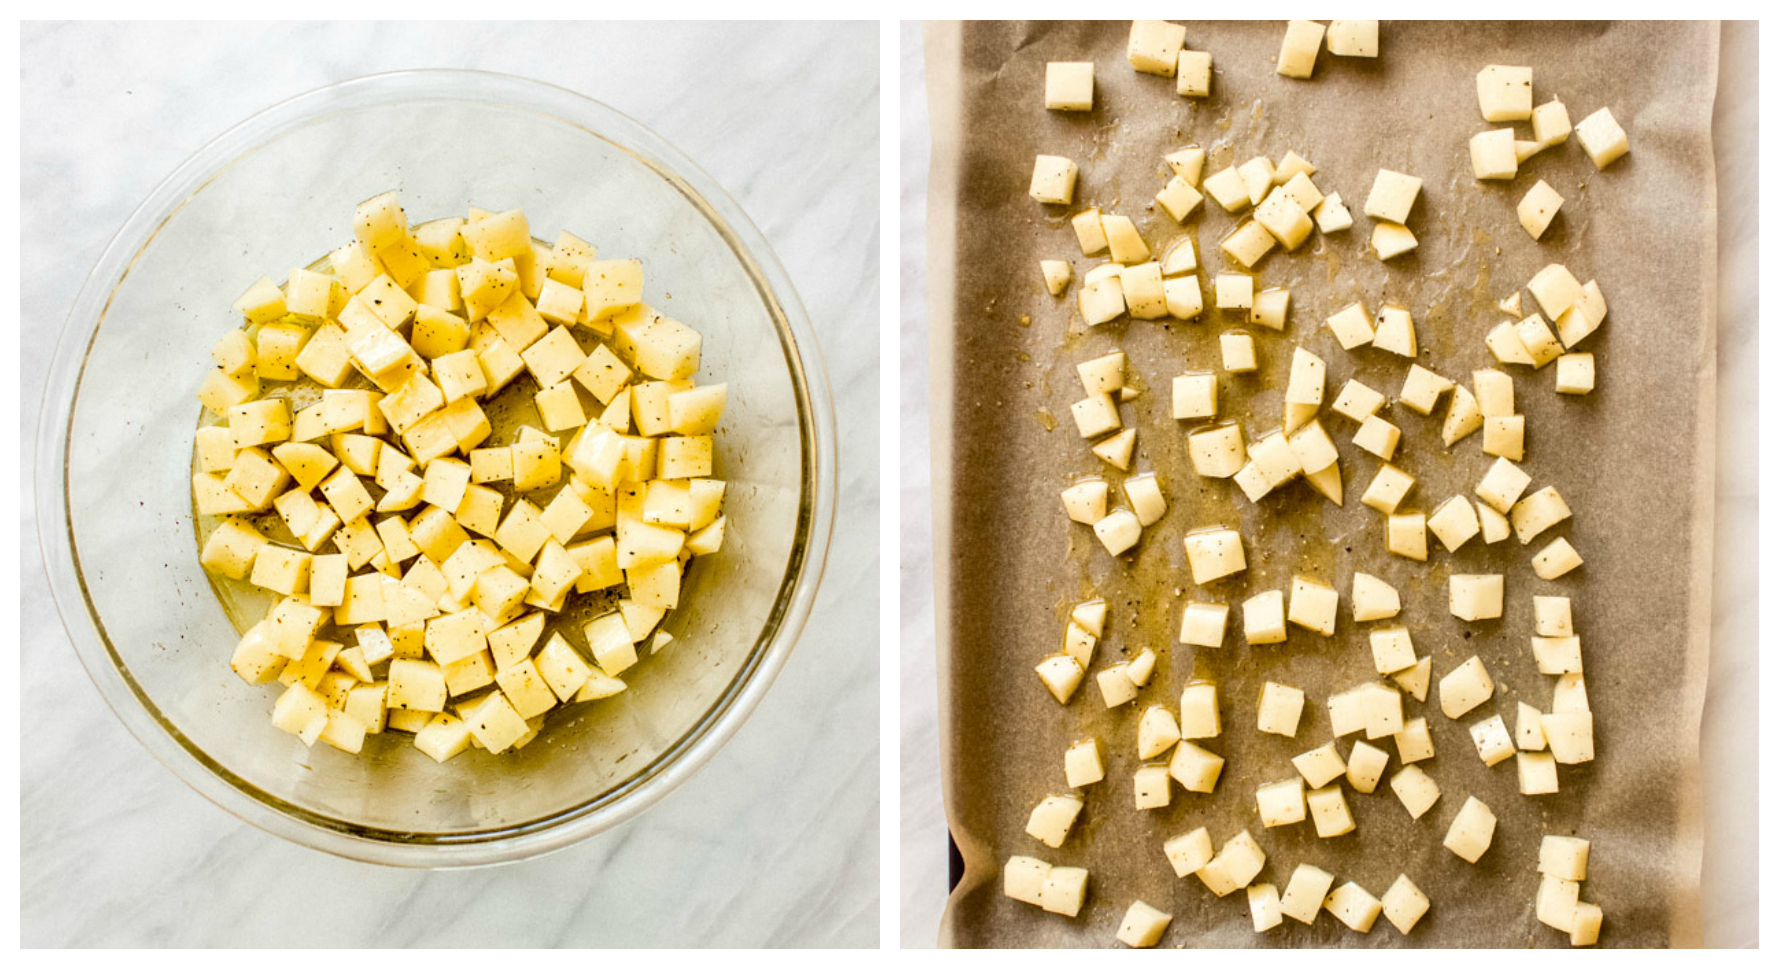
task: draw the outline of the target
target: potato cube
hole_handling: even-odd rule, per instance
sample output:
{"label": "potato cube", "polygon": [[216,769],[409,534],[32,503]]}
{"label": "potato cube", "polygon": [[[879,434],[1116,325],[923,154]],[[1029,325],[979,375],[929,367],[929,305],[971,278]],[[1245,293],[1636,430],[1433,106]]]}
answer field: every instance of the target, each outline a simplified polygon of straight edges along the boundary
{"label": "potato cube", "polygon": [[1253,276],[1236,273],[1219,273],[1215,280],[1215,294],[1216,306],[1220,309],[1252,309],[1254,299]]}
{"label": "potato cube", "polygon": [[1090,326],[1103,324],[1124,313],[1126,308],[1121,279],[1115,276],[1087,280],[1077,295],[1077,306],[1084,320]]}
{"label": "potato cube", "polygon": [[1556,216],[1565,200],[1548,183],[1540,179],[1526,194],[1518,204],[1516,211],[1521,225],[1534,240],[1539,240]]}
{"label": "potato cube", "polygon": [[1418,819],[1438,800],[1440,793],[1437,784],[1417,766],[1409,765],[1398,771],[1389,782],[1392,790],[1413,818]]}
{"label": "potato cube", "polygon": [[1282,917],[1280,896],[1276,887],[1270,882],[1247,886],[1246,892],[1253,928],[1258,933],[1264,933],[1282,924]]}
{"label": "potato cube", "polygon": [[[1203,195],[1184,179],[1176,175],[1155,196],[1156,203],[1176,222],[1181,223],[1202,203]],[[1191,252],[1189,242],[1184,251]]]}
{"label": "potato cube", "polygon": [[1368,217],[1390,223],[1402,224],[1406,222],[1422,187],[1422,180],[1413,176],[1381,168],[1377,174],[1363,210]]}
{"label": "potato cube", "polygon": [[1281,332],[1285,327],[1290,298],[1290,291],[1283,288],[1273,287],[1255,294],[1250,314],[1250,322]]}
{"label": "potato cube", "polygon": [[1383,464],[1361,500],[1366,506],[1388,514],[1394,513],[1415,483],[1415,478],[1393,465]]}
{"label": "potato cube", "polygon": [[1247,460],[1247,452],[1243,442],[1240,424],[1230,424],[1198,430],[1188,436],[1189,455],[1198,474],[1209,477],[1226,478],[1238,473]]}
{"label": "potato cube", "polygon": [[[1418,354],[1418,346],[1412,316],[1407,309],[1396,306],[1386,306],[1381,309],[1372,344],[1375,348],[1413,359]],[[1451,383],[1440,378],[1442,390],[1450,387]],[[1405,385],[1404,398],[1409,396]]]}
{"label": "potato cube", "polygon": [[1294,687],[1267,681],[1263,686],[1258,706],[1258,729],[1262,732],[1294,737],[1300,719],[1305,699],[1303,691]]}
{"label": "potato cube", "polygon": [[1207,681],[1194,681],[1186,686],[1182,693],[1180,708],[1179,726],[1181,738],[1189,740],[1217,737],[1221,732],[1218,699],[1215,684]]}
{"label": "potato cube", "polygon": [[1157,945],[1173,917],[1139,900],[1132,903],[1120,924],[1116,939],[1133,948],[1148,948]]}
{"label": "potato cube", "polygon": [[1094,739],[1080,740],[1071,745],[1065,754],[1064,763],[1066,780],[1071,788],[1077,788],[1097,783],[1104,778],[1104,764],[1098,741]]}
{"label": "potato cube", "polygon": [[1207,829],[1201,827],[1191,832],[1167,840],[1163,846],[1164,852],[1177,877],[1182,878],[1195,873],[1211,860],[1215,852]]}
{"label": "potato cube", "polygon": [[1307,239],[1314,227],[1313,221],[1301,205],[1281,189],[1275,189],[1260,203],[1255,212],[1255,220],[1288,251],[1293,251]]}
{"label": "potato cube", "polygon": [[1419,414],[1430,415],[1442,393],[1453,388],[1454,382],[1417,364],[1412,364],[1406,377],[1399,398],[1404,405]]}
{"label": "potato cube", "polygon": [[1133,775],[1133,784],[1135,799],[1135,805],[1138,810],[1145,810],[1165,807],[1169,804],[1171,796],[1171,785],[1166,767],[1159,765],[1149,765],[1137,769]]}
{"label": "potato cube", "polygon": [[1303,576],[1293,576],[1288,618],[1291,623],[1320,633],[1325,636],[1333,636],[1338,610],[1338,592],[1323,582]]}
{"label": "potato cube", "polygon": [[1476,863],[1491,845],[1497,819],[1487,806],[1475,797],[1469,797],[1453,821],[1443,842],[1448,849],[1472,864]]}
{"label": "potato cube", "polygon": [[1180,635],[1180,643],[1211,648],[1221,648],[1225,634],[1229,610],[1228,605],[1223,603],[1188,602],[1183,611]]}
{"label": "potato cube", "polygon": [[1478,72],[1476,82],[1480,109],[1483,119],[1491,122],[1529,120],[1532,116],[1532,94],[1533,68],[1498,65],[1488,65]]}
{"label": "potato cube", "polygon": [[1218,854],[1196,873],[1203,884],[1218,897],[1223,897],[1237,889],[1247,887],[1264,866],[1266,855],[1248,832],[1244,831],[1225,842]]}
{"label": "potato cube", "polygon": [[[1252,269],[1276,244],[1274,236],[1258,221],[1246,221],[1218,245],[1221,250],[1246,269]],[[1251,299],[1240,308],[1248,308],[1251,304]],[[1251,279],[1248,284],[1251,291],[1252,285]]]}
{"label": "potato cube", "polygon": [[1416,659],[1411,635],[1407,627],[1398,627],[1371,630],[1369,638],[1375,668],[1380,675],[1389,675],[1414,666]]}
{"label": "potato cube", "polygon": [[1543,714],[1541,720],[1549,748],[1557,763],[1564,764],[1586,763],[1594,759],[1593,721],[1591,712],[1580,710],[1576,711],[1555,711]]}
{"label": "potato cube", "polygon": [[1326,40],[1329,53],[1335,56],[1377,58],[1379,51],[1379,22],[1375,20],[1331,20],[1328,26]]}
{"label": "potato cube", "polygon": [[1077,241],[1084,256],[1092,256],[1106,249],[1109,244],[1104,228],[1100,210],[1096,208],[1089,208],[1071,217],[1071,225],[1076,235]]}
{"label": "potato cube", "polygon": [[[587,323],[596,326],[610,321],[640,304],[643,293],[643,272],[640,260],[596,260],[587,264],[582,285]],[[465,291],[467,300],[469,290],[466,284]]]}
{"label": "potato cube", "polygon": [[1515,748],[1504,722],[1500,715],[1495,715],[1470,726],[1471,738],[1481,758],[1486,766],[1492,767],[1513,755]]}
{"label": "potato cube", "polygon": [[1541,842],[1537,869],[1542,875],[1572,882],[1585,881],[1590,845],[1586,839],[1545,834]]}
{"label": "potato cube", "polygon": [[1485,418],[1484,429],[1483,452],[1488,455],[1519,461],[1524,460],[1524,415]]}
{"label": "potato cube", "polygon": [[1280,901],[1280,913],[1306,924],[1313,924],[1320,912],[1334,881],[1333,875],[1314,866],[1300,863],[1294,870]]}
{"label": "potato cube", "polygon": [[1036,668],[1037,674],[1058,702],[1066,704],[1081,681],[1084,674],[1080,663],[1070,656],[1059,654],[1043,660]]}
{"label": "potato cube", "polygon": [[1064,111],[1091,111],[1093,106],[1094,86],[1094,64],[1090,62],[1049,62],[1046,67],[1045,107],[1049,110]]}
{"label": "potato cube", "polygon": [[1473,656],[1439,680],[1439,695],[1441,708],[1447,717],[1455,720],[1490,698],[1494,692],[1494,684],[1480,658]]}
{"label": "potato cube", "polygon": [[1628,152],[1628,137],[1609,109],[1603,107],[1575,125],[1574,131],[1584,150],[1598,169],[1603,169]]}
{"label": "potato cube", "polygon": [[1388,754],[1379,748],[1362,741],[1356,741],[1347,758],[1346,776],[1349,783],[1357,792],[1369,794],[1375,790],[1388,763]]}
{"label": "potato cube", "polygon": [[1418,241],[1412,232],[1405,226],[1385,222],[1375,223],[1370,244],[1378,258],[1385,261],[1413,250],[1418,247]]}
{"label": "potato cube", "polygon": [[1559,789],[1557,766],[1553,755],[1546,753],[1535,753],[1521,752],[1516,754],[1516,760],[1520,793],[1526,796],[1535,796],[1558,793]]}
{"label": "potato cube", "polygon": [[1320,23],[1304,20],[1293,20],[1288,23],[1277,60],[1276,71],[1280,75],[1293,78],[1306,79],[1312,77],[1317,55],[1320,49],[1326,28]]}
{"label": "potato cube", "polygon": [[437,713],[443,710],[447,695],[447,691],[443,673],[435,663],[423,660],[393,659],[389,668],[387,703],[390,710],[407,709]]}
{"label": "potato cube", "polygon": [[1036,156],[1029,194],[1041,203],[1067,205],[1072,202],[1078,171],[1076,163],[1066,157],[1040,154]]}
{"label": "potato cube", "polygon": [[1259,816],[1264,826],[1270,828],[1302,822],[1307,816],[1302,777],[1293,777],[1288,780],[1262,785],[1258,788],[1256,796]]}
{"label": "potato cube", "polygon": [[1579,554],[1565,538],[1557,538],[1532,558],[1533,572],[1540,578],[1551,582],[1581,566],[1583,561]]}
{"label": "potato cube", "polygon": [[1504,575],[1451,575],[1449,581],[1449,605],[1451,614],[1466,621],[1477,621],[1500,618],[1502,614],[1504,589]]}
{"label": "potato cube", "polygon": [[329,708],[325,700],[302,682],[292,682],[275,703],[272,718],[273,724],[279,729],[297,736],[306,746],[312,746],[320,738],[328,725]]}
{"label": "potato cube", "polygon": [[1106,500],[1109,488],[1104,480],[1094,479],[1077,484],[1063,490],[1062,499],[1066,511],[1071,520],[1084,524],[1093,525],[1106,516]]}
{"label": "potato cube", "polygon": [[1234,166],[1221,170],[1204,179],[1203,185],[1204,191],[1220,204],[1227,212],[1236,213],[1246,209],[1250,204],[1247,188],[1242,179],[1240,172]]}
{"label": "potato cube", "polygon": [[1386,525],[1386,547],[1390,553],[1423,562],[1427,560],[1426,517],[1423,512],[1389,514]]}
{"label": "potato cube", "polygon": [[1040,905],[1047,911],[1072,917],[1077,915],[1085,901],[1088,871],[1082,868],[1057,866],[1051,868],[1045,877],[1040,894]]}
{"label": "potato cube", "polygon": [[1197,373],[1176,376],[1173,381],[1173,417],[1177,420],[1190,420],[1215,417],[1217,413],[1217,379],[1215,373]]}
{"label": "potato cube", "polygon": [[1306,783],[1313,788],[1323,787],[1346,773],[1346,765],[1333,741],[1322,746],[1292,757],[1292,762]]}
{"label": "potato cube", "polygon": [[1476,494],[1497,511],[1507,515],[1519,500],[1531,477],[1511,461],[1500,457],[1491,467],[1475,490]]}
{"label": "potato cube", "polygon": [[1405,875],[1400,875],[1382,898],[1382,914],[1401,933],[1408,934],[1430,907],[1428,897]]}
{"label": "potato cube", "polygon": [[1189,534],[1185,539],[1186,551],[1194,582],[1200,585],[1246,570],[1246,563],[1240,533],[1228,527],[1212,527]]}
{"label": "potato cube", "polygon": [[1339,193],[1328,193],[1315,208],[1312,214],[1320,231],[1325,234],[1332,234],[1350,229],[1354,221]]}
{"label": "potato cube", "polygon": [[1127,58],[1136,71],[1166,77],[1173,77],[1177,66],[1177,56],[1184,43],[1186,29],[1182,25],[1156,20],[1133,20],[1127,48]]}
{"label": "potato cube", "polygon": [[[1232,373],[1249,373],[1258,370],[1255,346],[1252,336],[1245,333],[1232,332],[1220,335],[1219,344],[1223,368]],[[1562,374],[1561,363],[1559,360],[1559,378]],[[1591,377],[1591,354],[1589,365]]]}
{"label": "potato cube", "polygon": [[1141,537],[1142,527],[1141,523],[1133,513],[1125,509],[1117,509],[1093,524],[1093,530],[1095,534],[1110,555],[1120,555],[1132,548]]}
{"label": "potato cube", "polygon": [[1043,885],[1053,867],[1048,863],[1028,856],[1011,856],[1004,867],[1003,891],[1006,896],[1033,905],[1041,904]]}
{"label": "potato cube", "polygon": [[1527,284],[1527,289],[1532,292],[1545,316],[1556,319],[1583,297],[1583,286],[1566,267],[1560,264],[1549,264],[1540,270]]}
{"label": "potato cube", "polygon": [[1280,590],[1270,590],[1251,597],[1243,603],[1244,636],[1249,645],[1263,645],[1285,642],[1287,638],[1284,595]]}
{"label": "potato cube", "polygon": [[1355,302],[1348,305],[1326,320],[1326,324],[1344,350],[1352,351],[1358,347],[1370,344],[1375,336],[1375,331],[1369,315],[1362,303]]}
{"label": "potato cube", "polygon": [[1361,572],[1354,573],[1351,595],[1354,607],[1354,619],[1361,622],[1390,618],[1398,614],[1401,609],[1400,598],[1397,590],[1377,577]]}
{"label": "potato cube", "polygon": [[1474,177],[1479,180],[1513,179],[1518,173],[1518,159],[1515,148],[1514,130],[1510,127],[1480,132],[1469,140],[1469,153]]}
{"label": "potato cube", "polygon": [[1454,552],[1479,533],[1480,527],[1475,511],[1469,500],[1461,496],[1455,496],[1442,503],[1428,519],[1427,524],[1429,530],[1437,537],[1448,552]]}
{"label": "potato cube", "polygon": [[1594,358],[1591,353],[1565,353],[1557,358],[1556,392],[1564,394],[1583,395],[1591,392],[1595,385],[1595,369]]}
{"label": "potato cube", "polygon": [[1176,91],[1181,97],[1207,97],[1210,93],[1213,60],[1210,52],[1182,50],[1177,54],[1176,81]]}
{"label": "potato cube", "polygon": [[1351,930],[1361,933],[1368,933],[1383,910],[1379,900],[1356,883],[1349,880],[1333,892],[1327,899],[1327,907],[1331,913]]}

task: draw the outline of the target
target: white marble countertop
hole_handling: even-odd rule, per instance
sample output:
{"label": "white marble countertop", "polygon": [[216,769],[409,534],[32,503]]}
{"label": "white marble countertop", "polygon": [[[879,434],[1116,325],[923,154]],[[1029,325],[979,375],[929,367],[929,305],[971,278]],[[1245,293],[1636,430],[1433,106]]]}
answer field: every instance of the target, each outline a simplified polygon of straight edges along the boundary
{"label": "white marble countertop", "polygon": [[487,870],[433,873],[376,868],[304,850],[235,820],[172,777],[120,726],[80,668],[50,599],[37,546],[30,470],[21,479],[22,602],[21,941],[27,946],[429,946],[876,945],[879,912],[878,653],[871,647],[878,614],[878,37],[876,24],[428,25],[26,25],[21,33],[23,237],[44,242],[23,248],[23,458],[29,463],[52,340],[104,243],[154,185],[201,144],[263,106],[327,83],[396,68],[450,66],[518,73],[590,93],[639,119],[689,154],[737,199],[774,246],[797,285],[822,341],[839,416],[840,509],[823,591],[798,649],[753,718],[704,770],[642,817],[576,847],[533,861]]}
{"label": "white marble countertop", "polygon": [[[1703,776],[1707,778],[1704,875],[1705,942],[1713,946],[1750,946],[1758,941],[1758,854],[1748,849],[1748,834],[1758,828],[1757,665],[1757,447],[1758,275],[1757,254],[1758,96],[1756,32],[1752,24],[1726,28],[1714,129],[1720,203],[1716,522],[1712,653],[1702,735]],[[945,821],[939,785],[929,469],[923,461],[904,464],[901,486],[902,707],[901,714],[901,944],[906,947],[934,946],[948,886]],[[902,449],[906,454],[925,454],[930,440],[925,309],[925,196],[928,155],[926,95],[919,23],[901,26],[901,353]]]}

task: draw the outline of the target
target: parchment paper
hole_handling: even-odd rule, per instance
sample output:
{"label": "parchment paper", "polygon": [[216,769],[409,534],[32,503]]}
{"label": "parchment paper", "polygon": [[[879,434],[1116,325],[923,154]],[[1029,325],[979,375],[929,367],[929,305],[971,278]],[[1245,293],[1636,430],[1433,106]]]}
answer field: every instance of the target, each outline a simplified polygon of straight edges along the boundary
{"label": "parchment paper", "polygon": [[[1719,33],[1716,24],[1384,24],[1380,60],[1320,57],[1312,82],[1273,73],[1283,24],[1188,23],[1186,47],[1214,53],[1212,97],[1180,99],[1171,80],[1133,72],[1125,57],[1128,22],[929,25],[927,51],[934,145],[930,230],[941,719],[947,816],[968,868],[948,904],[940,941],[955,946],[1110,946],[1129,902],[1140,898],[1175,916],[1163,946],[1567,946],[1567,937],[1534,919],[1537,848],[1544,833],[1577,834],[1593,842],[1584,898],[1604,906],[1603,946],[1697,945],[1700,842],[1697,751],[1709,626],[1716,202],[1710,136]],[[1256,286],[1292,289],[1287,331],[1256,330],[1262,373],[1221,379],[1221,412],[1245,421],[1248,439],[1276,426],[1294,341],[1328,361],[1327,402],[1350,376],[1392,396],[1384,414],[1404,430],[1396,463],[1420,479],[1403,508],[1426,510],[1473,487],[1490,464],[1477,433],[1448,451],[1438,440],[1446,402],[1425,418],[1394,402],[1409,362],[1370,348],[1344,353],[1321,321],[1352,300],[1406,305],[1415,317],[1424,366],[1467,383],[1471,370],[1493,365],[1481,339],[1504,315],[1494,306],[1552,261],[1602,285],[1611,315],[1583,348],[1596,354],[1597,390],[1581,398],[1554,393],[1554,369],[1512,368],[1534,489],[1555,484],[1575,516],[1533,541],[1433,549],[1426,566],[1384,552],[1383,517],[1357,501],[1380,462],[1351,444],[1353,425],[1324,407],[1321,418],[1339,446],[1347,501],[1337,509],[1297,481],[1254,506],[1230,483],[1196,477],[1169,409],[1171,377],[1190,369],[1218,369],[1217,336],[1243,322],[1210,309],[1196,322],[1122,320],[1086,331],[1073,298],[1086,268],[1066,216],[1089,204],[1134,218],[1157,257],[1181,233],[1197,236],[1205,284],[1225,262],[1215,243],[1238,223],[1209,200],[1181,229],[1152,203],[1166,179],[1162,153],[1192,143],[1212,150],[1205,171],[1294,149],[1318,166],[1317,186],[1341,193],[1357,220],[1353,230],[1265,257]],[[1265,830],[1254,806],[1257,785],[1294,776],[1289,757],[1328,742],[1327,696],[1377,676],[1349,598],[1353,571],[1370,571],[1399,588],[1418,654],[1432,656],[1434,681],[1473,654],[1484,659],[1498,694],[1459,722],[1405,696],[1405,717],[1426,716],[1438,754],[1421,765],[1443,790],[1437,805],[1414,822],[1388,788],[1396,751],[1376,794],[1346,793],[1358,830],[1322,841],[1309,823]],[[1431,897],[1432,909],[1407,938],[1382,919],[1363,937],[1328,916],[1255,934],[1242,892],[1218,900],[1194,877],[1175,879],[1161,842],[1204,824],[1218,845],[1245,827],[1268,853],[1261,880],[1283,887],[1300,861],[1381,894],[1404,872]],[[1467,727],[1498,712],[1512,728],[1517,700],[1548,710],[1554,678],[1538,674],[1529,647],[1533,594],[1571,595],[1595,720],[1597,760],[1560,769],[1559,795],[1522,797],[1513,761],[1484,768]],[[1057,492],[1079,475],[1107,473],[1075,431],[1067,407],[1082,395],[1073,364],[1121,348],[1144,394],[1121,409],[1138,434],[1133,472],[1157,471],[1171,510],[1119,561],[1061,510]],[[1606,105],[1629,133],[1631,154],[1597,173],[1575,141],[1529,159],[1513,182],[1478,183],[1468,170],[1467,139],[1482,129],[1473,76],[1486,63],[1534,65],[1535,104],[1560,96],[1575,122]],[[1219,682],[1224,735],[1205,744],[1228,759],[1214,796],[1174,790],[1170,807],[1138,813],[1132,800],[1136,719],[1153,702],[1173,707],[1194,670]],[[1249,648],[1239,637],[1239,602],[1258,591],[1288,587],[1294,572],[1329,580],[1341,593],[1341,619],[1332,639],[1293,627],[1287,645]],[[1064,790],[1062,752],[1081,736],[1099,736],[1109,764],[1065,846],[1053,851],[1023,832],[1031,807]],[[1059,708],[1031,669],[1059,647],[1069,606],[1096,593],[1111,601],[1108,633],[1076,698]],[[1421,248],[1386,265],[1371,256],[1362,205],[1380,166],[1419,175],[1426,184],[1410,221]],[[1000,866],[1014,853],[1090,868],[1089,902],[1076,920],[1003,897]],[[1248,571],[1202,588],[1191,583],[1181,538],[1210,523],[1238,526],[1246,544]],[[1506,616],[1469,624],[1448,615],[1448,574],[1505,572]],[[1097,104],[1091,115],[1043,110],[1045,61],[1094,60]],[[1147,645],[1162,656],[1155,677],[1135,702],[1107,712],[1091,676]],[[1440,846],[1451,819],[1472,794],[1499,817],[1491,850],[1473,866]],[[1179,611],[1187,597],[1232,603],[1232,629],[1220,651],[1176,645]],[[1074,207],[1041,206],[1026,195],[1035,153],[1066,154],[1082,165]],[[1300,686],[1309,696],[1296,738],[1258,734],[1254,715],[1262,681]],[[1568,201],[1540,243],[1519,228],[1513,206],[1542,177]],[[1533,576],[1529,557],[1558,535],[1570,538],[1587,564],[1553,583]],[[1068,259],[1078,280],[1061,300],[1044,292],[1038,259]]]}

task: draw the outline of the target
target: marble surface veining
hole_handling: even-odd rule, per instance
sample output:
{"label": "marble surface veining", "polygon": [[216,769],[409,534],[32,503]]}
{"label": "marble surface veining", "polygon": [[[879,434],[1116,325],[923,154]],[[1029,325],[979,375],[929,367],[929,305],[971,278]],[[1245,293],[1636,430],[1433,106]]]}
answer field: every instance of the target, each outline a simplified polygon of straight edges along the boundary
{"label": "marble surface veining", "polygon": [[[1758,268],[1758,96],[1756,31],[1750,24],[1726,25],[1714,126],[1719,202],[1717,465],[1712,651],[1701,741],[1706,794],[1703,894],[1707,946],[1749,946],[1758,940],[1758,853],[1746,849],[1757,824],[1758,764],[1757,554],[1758,474],[1757,418]],[[906,462],[901,483],[902,544],[901,897],[901,943],[908,947],[935,945],[947,890],[946,830],[938,778],[937,693],[934,678],[930,472],[926,464]],[[900,28],[902,319],[901,381],[903,450],[923,454],[930,439],[925,301],[926,180],[928,165],[927,108],[920,26],[912,22]]]}
{"label": "marble surface veining", "polygon": [[[21,942],[29,945],[328,946],[875,945],[879,934],[878,660],[871,631],[878,627],[878,45],[876,24],[426,24],[371,25],[32,24],[22,29],[22,238],[40,240],[22,251],[22,547]],[[637,820],[554,855],[493,869],[437,873],[375,868],[301,848],[247,826],[201,798],[153,760],[110,713],[78,664],[49,595],[38,549],[30,470],[45,372],[68,307],[105,242],[152,187],[201,144],[264,106],[324,84],[378,71],[442,65],[522,74],[592,94],[637,118],[683,150],[730,192],[768,238],[796,284],[821,339],[839,418],[840,506],[822,592],[797,650],[753,717],[700,773]]]}

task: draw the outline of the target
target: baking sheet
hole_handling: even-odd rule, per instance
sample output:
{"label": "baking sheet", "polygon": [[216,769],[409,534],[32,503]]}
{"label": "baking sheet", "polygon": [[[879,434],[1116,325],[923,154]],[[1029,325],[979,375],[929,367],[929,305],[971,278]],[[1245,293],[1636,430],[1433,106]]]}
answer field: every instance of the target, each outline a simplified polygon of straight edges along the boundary
{"label": "baking sheet", "polygon": [[[1537,844],[1544,833],[1578,834],[1594,843],[1584,898],[1604,906],[1603,946],[1697,945],[1699,846],[1698,734],[1709,627],[1716,214],[1710,128],[1719,36],[1716,23],[1385,24],[1379,61],[1320,57],[1314,81],[1286,80],[1272,72],[1283,24],[1188,23],[1187,48],[1214,53],[1212,97],[1179,99],[1172,80],[1134,73],[1123,55],[1129,22],[929,24],[926,35],[933,144],[929,239],[941,725],[946,811],[967,868],[947,907],[940,941],[955,946],[1109,946],[1127,904],[1139,898],[1175,915],[1162,945],[1564,946],[1568,939],[1534,919]],[[1086,271],[1066,216],[1088,204],[1132,217],[1157,255],[1182,233],[1198,238],[1203,279],[1225,266],[1215,243],[1238,222],[1209,201],[1180,228],[1154,207],[1165,152],[1191,143],[1211,149],[1205,171],[1294,149],[1318,166],[1317,186],[1341,193],[1356,216],[1354,229],[1263,260],[1256,286],[1293,290],[1286,332],[1256,331],[1262,373],[1221,381],[1222,411],[1245,421],[1249,440],[1276,424],[1294,341],[1328,361],[1328,401],[1349,376],[1395,396],[1409,363],[1372,349],[1344,353],[1320,321],[1354,299],[1412,309],[1425,365],[1457,380],[1492,362],[1481,338],[1503,316],[1494,306],[1551,261],[1602,284],[1611,314],[1586,346],[1599,366],[1598,389],[1582,398],[1554,394],[1554,369],[1509,368],[1527,424],[1527,472],[1561,491],[1576,515],[1533,542],[1434,550],[1425,567],[1383,552],[1382,517],[1357,501],[1379,462],[1350,444],[1352,424],[1322,413],[1340,449],[1347,503],[1337,509],[1297,482],[1253,506],[1229,483],[1196,478],[1168,409],[1171,376],[1217,365],[1216,337],[1240,322],[1210,309],[1196,322],[1122,320],[1086,331],[1073,304],[1043,291],[1037,260],[1061,258]],[[1405,717],[1427,716],[1438,755],[1420,764],[1442,787],[1439,803],[1414,822],[1386,786],[1397,759],[1374,795],[1346,792],[1358,830],[1340,839],[1318,840],[1310,823],[1264,830],[1253,805],[1256,786],[1294,775],[1288,757],[1328,742],[1327,696],[1376,676],[1348,596],[1354,570],[1373,572],[1398,587],[1419,654],[1433,656],[1435,680],[1474,653],[1497,681],[1497,696],[1457,722],[1405,696]],[[1432,910],[1406,938],[1383,921],[1362,937],[1328,917],[1254,934],[1242,892],[1218,900],[1194,877],[1175,879],[1160,843],[1204,824],[1219,844],[1246,827],[1269,855],[1260,879],[1282,887],[1300,861],[1381,894],[1404,872],[1432,898]],[[1138,434],[1134,472],[1157,471],[1172,506],[1132,553],[1116,561],[1063,515],[1056,493],[1077,476],[1107,472],[1074,431],[1067,406],[1082,395],[1073,364],[1121,348],[1145,393],[1121,409]],[[1562,769],[1560,795],[1521,797],[1512,760],[1488,769],[1475,754],[1467,727],[1497,711],[1512,725],[1517,700],[1549,710],[1552,678],[1537,673],[1529,648],[1533,594],[1571,595],[1596,725],[1596,761]],[[1512,183],[1477,183],[1468,170],[1467,138],[1481,130],[1473,74],[1486,63],[1533,64],[1536,103],[1560,96],[1575,121],[1607,105],[1630,134],[1631,154],[1597,173],[1575,142],[1532,158]],[[1219,681],[1225,734],[1205,744],[1228,760],[1215,796],[1174,791],[1170,807],[1138,813],[1131,804],[1136,720],[1152,702],[1170,705],[1195,672]],[[1179,608],[1190,597],[1230,602],[1289,584],[1294,572],[1330,580],[1341,592],[1342,620],[1330,640],[1294,627],[1288,644],[1250,649],[1233,630],[1220,651],[1176,645]],[[1471,488],[1490,463],[1476,434],[1447,451],[1437,439],[1444,403],[1429,418],[1389,405],[1405,436],[1395,462],[1420,478],[1405,507],[1426,510]],[[1052,851],[1022,832],[1030,810],[1044,795],[1063,792],[1062,751],[1081,736],[1100,737],[1109,765],[1064,848]],[[1077,697],[1059,709],[1031,670],[1059,645],[1069,606],[1097,594],[1112,602],[1107,635]],[[1370,255],[1363,201],[1380,166],[1419,175],[1426,185],[1410,222],[1421,248],[1386,265]],[[1088,905],[1073,921],[1003,897],[999,869],[1013,853],[1091,869]],[[1190,583],[1181,538],[1211,523],[1240,527],[1249,570],[1201,589]],[[1505,618],[1467,625],[1447,614],[1446,577],[1457,571],[1507,574]],[[1042,109],[1045,61],[1094,60],[1097,108],[1089,115]],[[1135,703],[1105,711],[1091,674],[1147,645],[1161,655],[1157,674]],[[1467,795],[1479,796],[1500,818],[1492,848],[1472,867],[1439,844]],[[1253,716],[1261,682],[1271,679],[1304,688],[1309,699],[1296,739],[1258,734]],[[1065,154],[1082,164],[1075,207],[1040,206],[1025,194],[1035,153]],[[1519,229],[1513,206],[1539,177],[1568,200],[1541,243]],[[1532,576],[1529,556],[1557,535],[1570,538],[1587,564],[1553,583]]]}

